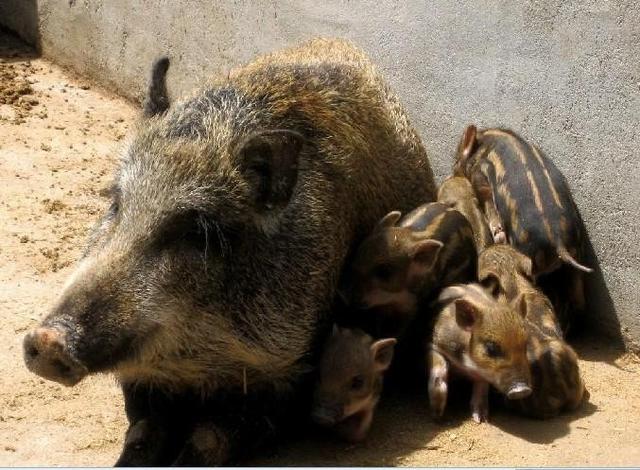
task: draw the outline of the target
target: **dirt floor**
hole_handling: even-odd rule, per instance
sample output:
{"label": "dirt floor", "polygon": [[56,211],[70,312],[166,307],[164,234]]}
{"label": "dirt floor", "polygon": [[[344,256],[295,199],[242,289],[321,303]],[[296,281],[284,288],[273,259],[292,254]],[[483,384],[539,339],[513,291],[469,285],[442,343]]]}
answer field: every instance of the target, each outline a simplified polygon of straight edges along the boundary
{"label": "dirt floor", "polygon": [[[83,242],[97,216],[109,204],[100,191],[108,185],[120,150],[138,111],[128,103],[42,59],[35,58],[10,39],[0,36],[0,309],[3,321],[0,339],[0,465],[111,466],[119,454],[126,422],[118,385],[108,376],[92,377],[69,389],[31,375],[22,364],[22,336],[48,311],[81,251]],[[392,398],[381,407],[368,442],[355,446],[346,445],[316,432],[267,453],[252,464],[311,465],[402,465],[421,466],[444,465],[640,465],[640,363],[636,357],[616,351],[601,342],[584,339],[576,346],[591,399],[577,413],[542,422],[516,417],[500,409],[493,410],[490,424],[477,425],[470,421],[465,405],[452,409],[447,422],[438,425],[428,417],[426,397]]]}

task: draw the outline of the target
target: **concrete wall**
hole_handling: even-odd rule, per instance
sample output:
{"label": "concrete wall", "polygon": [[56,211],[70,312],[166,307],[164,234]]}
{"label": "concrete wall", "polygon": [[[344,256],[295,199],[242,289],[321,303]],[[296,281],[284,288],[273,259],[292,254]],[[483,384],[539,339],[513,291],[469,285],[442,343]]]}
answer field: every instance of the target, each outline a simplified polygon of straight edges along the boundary
{"label": "concrete wall", "polygon": [[640,107],[640,4],[632,0],[533,0],[518,2],[491,0],[440,1],[360,1],[174,0],[0,0],[0,20],[40,46],[43,54],[104,82],[130,97],[141,97],[151,60],[159,54],[169,54],[173,60],[168,79],[174,96],[186,91],[207,74],[222,72],[259,54],[317,35],[340,36],[352,39],[371,54],[401,98],[423,138],[438,178],[448,175],[452,152],[464,126],[472,121],[482,126],[509,126],[543,148],[566,175],[586,223],[602,273],[591,276],[590,291],[595,292],[594,317],[605,332],[621,333],[637,347],[640,342],[640,224],[640,134],[637,130]]}

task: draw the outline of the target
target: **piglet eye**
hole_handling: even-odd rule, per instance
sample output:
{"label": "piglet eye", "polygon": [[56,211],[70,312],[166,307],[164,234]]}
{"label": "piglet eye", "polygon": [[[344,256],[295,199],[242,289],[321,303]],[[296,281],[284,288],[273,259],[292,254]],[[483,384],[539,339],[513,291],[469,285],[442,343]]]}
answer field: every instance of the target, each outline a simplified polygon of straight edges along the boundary
{"label": "piglet eye", "polygon": [[486,353],[489,357],[495,358],[503,356],[503,353],[501,347],[496,343],[492,341],[486,341],[484,344],[485,349]]}
{"label": "piglet eye", "polygon": [[361,375],[357,375],[352,379],[351,384],[351,389],[355,391],[360,390],[364,387],[365,381],[364,377]]}
{"label": "piglet eye", "polygon": [[390,266],[385,264],[381,264],[374,268],[373,275],[379,279],[385,281],[389,280],[390,279],[392,274],[392,270]]}

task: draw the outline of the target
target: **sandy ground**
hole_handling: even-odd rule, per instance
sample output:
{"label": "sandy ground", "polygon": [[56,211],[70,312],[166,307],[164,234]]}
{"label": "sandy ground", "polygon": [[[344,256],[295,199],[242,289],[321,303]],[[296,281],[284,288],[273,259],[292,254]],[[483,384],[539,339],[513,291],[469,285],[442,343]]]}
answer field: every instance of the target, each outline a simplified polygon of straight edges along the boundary
{"label": "sandy ground", "polygon": [[[0,466],[23,465],[113,465],[119,453],[126,424],[118,386],[110,376],[91,377],[74,388],[66,388],[31,375],[23,365],[21,345],[23,334],[46,314],[81,251],[85,235],[108,202],[100,193],[109,183],[119,151],[137,113],[131,105],[48,62],[31,56],[7,38],[0,37],[0,309],[3,321],[0,338]],[[612,349],[601,342],[584,339],[576,347],[582,359],[581,366],[591,396],[588,404],[574,414],[546,421],[523,419],[496,408],[489,424],[477,425],[470,421],[465,405],[454,407],[445,423],[436,425],[428,416],[426,398],[419,396],[394,396],[382,405],[367,443],[349,446],[317,432],[267,452],[253,464],[329,465],[640,465],[640,363],[637,358]]]}

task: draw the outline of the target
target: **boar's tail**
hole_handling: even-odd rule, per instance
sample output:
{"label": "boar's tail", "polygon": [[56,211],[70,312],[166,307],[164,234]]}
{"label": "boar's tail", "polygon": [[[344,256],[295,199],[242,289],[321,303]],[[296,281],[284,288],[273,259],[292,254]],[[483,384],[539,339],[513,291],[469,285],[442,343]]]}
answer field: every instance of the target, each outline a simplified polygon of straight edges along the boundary
{"label": "boar's tail", "polygon": [[143,115],[146,117],[151,117],[162,114],[169,108],[169,99],[166,84],[166,74],[168,70],[170,62],[168,57],[164,56],[153,62],[150,80],[146,97],[143,106]]}
{"label": "boar's tail", "polygon": [[560,259],[564,262],[570,265],[575,268],[588,273],[590,273],[594,270],[577,262],[563,245],[560,245],[557,249],[557,253]]}

